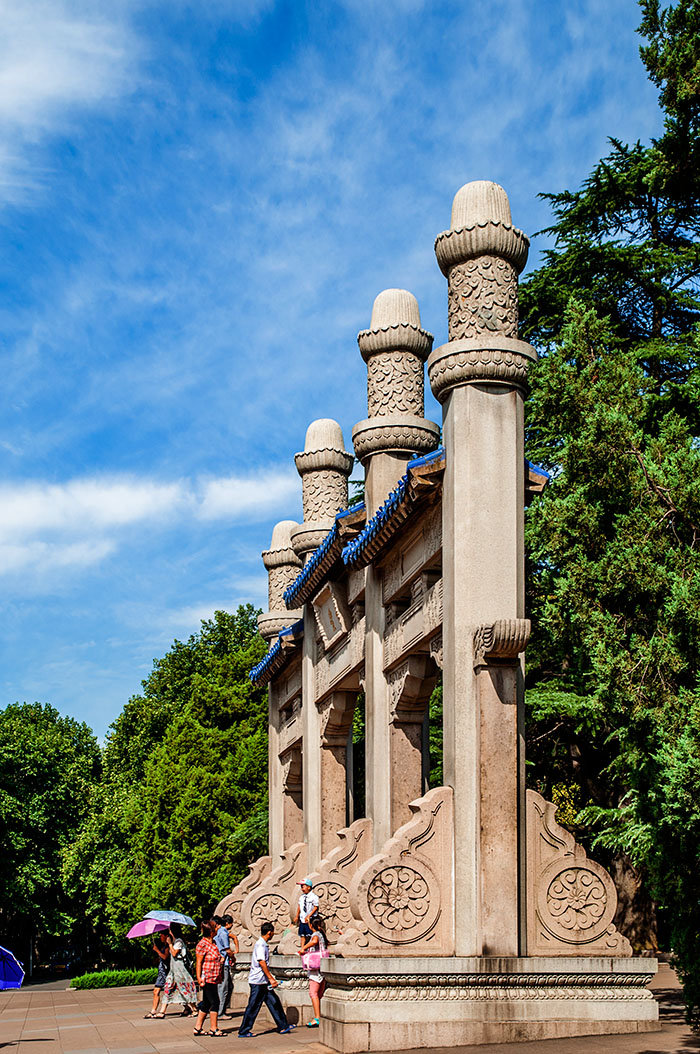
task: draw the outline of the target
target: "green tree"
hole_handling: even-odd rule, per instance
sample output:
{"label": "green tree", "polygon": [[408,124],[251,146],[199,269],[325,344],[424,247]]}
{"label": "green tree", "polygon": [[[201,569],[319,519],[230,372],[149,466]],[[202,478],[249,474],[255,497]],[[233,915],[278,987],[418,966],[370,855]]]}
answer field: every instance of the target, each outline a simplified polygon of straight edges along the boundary
{"label": "green tree", "polygon": [[656,938],[652,896],[663,910],[683,984],[690,1022],[700,1024],[700,796],[700,693],[697,678],[700,667],[700,379],[698,366],[700,187],[700,2],[685,0],[663,10],[655,0],[642,0],[642,60],[659,91],[665,131],[648,146],[611,141],[612,150],[577,191],[552,194],[554,246],[523,287],[524,332],[541,347],[525,421],[528,456],[552,470],[552,483],[527,511],[526,534],[530,564],[528,600],[534,623],[527,689],[529,779],[555,801],[578,837],[605,854],[622,895],[619,923],[637,947],[654,946]]}
{"label": "green tree", "polygon": [[28,957],[30,940],[37,938],[40,953],[47,954],[55,944],[50,938],[60,938],[64,946],[79,931],[83,908],[80,900],[65,891],[61,882],[61,856],[71,843],[88,812],[92,790],[100,775],[100,753],[96,739],[87,725],[60,715],[51,705],[25,703],[10,705],[0,713],[0,845],[0,930],[9,944],[25,961]]}
{"label": "green tree", "polygon": [[245,874],[247,864],[266,850],[267,708],[266,692],[251,685],[247,671],[263,657],[266,648],[257,631],[257,612],[248,604],[232,615],[219,611],[184,643],[177,640],[143,683],[143,694],[130,700],[109,731],[104,752],[105,779],[99,789],[96,808],[84,826],[66,865],[66,879],[84,891],[94,923],[104,918],[111,934],[110,954],[125,954],[123,936],[130,923],[154,907],[180,907],[192,915],[207,910]]}

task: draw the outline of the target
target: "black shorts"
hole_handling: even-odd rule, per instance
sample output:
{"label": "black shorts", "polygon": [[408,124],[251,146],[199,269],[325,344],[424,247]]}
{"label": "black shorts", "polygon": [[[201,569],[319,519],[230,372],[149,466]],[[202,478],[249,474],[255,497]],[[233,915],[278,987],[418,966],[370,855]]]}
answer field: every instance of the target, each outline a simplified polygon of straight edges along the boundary
{"label": "black shorts", "polygon": [[196,1008],[205,1013],[212,1011],[218,1011],[219,1003],[218,984],[214,983],[205,983],[203,986],[201,999]]}
{"label": "black shorts", "polygon": [[307,922],[300,922],[298,929],[299,936],[307,937],[311,936],[312,932],[310,927]]}

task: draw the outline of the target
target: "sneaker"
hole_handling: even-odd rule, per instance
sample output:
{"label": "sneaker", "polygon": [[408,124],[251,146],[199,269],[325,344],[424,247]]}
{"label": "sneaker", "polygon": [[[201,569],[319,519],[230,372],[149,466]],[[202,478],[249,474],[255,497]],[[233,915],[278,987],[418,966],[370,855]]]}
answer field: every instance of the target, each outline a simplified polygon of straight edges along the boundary
{"label": "sneaker", "polygon": [[237,1034],[238,1038],[254,1038],[254,1036],[252,1032],[240,1032]]}

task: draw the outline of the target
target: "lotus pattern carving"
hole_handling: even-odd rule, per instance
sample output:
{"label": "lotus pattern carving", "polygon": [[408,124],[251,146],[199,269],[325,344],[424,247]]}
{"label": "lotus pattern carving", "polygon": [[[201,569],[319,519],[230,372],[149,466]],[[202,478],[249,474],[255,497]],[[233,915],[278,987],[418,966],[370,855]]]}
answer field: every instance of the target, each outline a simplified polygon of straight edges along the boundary
{"label": "lotus pattern carving", "polygon": [[336,881],[328,881],[315,884],[315,891],[319,898],[320,904],[319,908],[320,914],[324,917],[331,928],[347,927],[352,923],[353,919],[348,892],[345,886]]}
{"label": "lotus pattern carving", "polygon": [[385,868],[376,875],[368,887],[367,902],[370,913],[378,924],[390,931],[409,930],[419,925],[428,913],[430,906],[430,888],[424,877],[414,869],[406,866],[396,865]]}
{"label": "lotus pattern carving", "polygon": [[384,416],[390,414],[403,413],[422,417],[424,411],[423,364],[418,356],[402,351],[391,351],[372,356],[368,363],[367,391],[368,395],[368,417]]}
{"label": "lotus pattern carving", "polygon": [[595,926],[604,914],[607,904],[607,896],[604,884],[596,874],[585,868],[568,868],[555,876],[549,886],[547,894],[547,906],[553,918],[566,930],[586,930]]}
{"label": "lotus pattern carving", "polygon": [[517,273],[512,264],[498,256],[481,256],[452,267],[449,277],[448,310],[450,340],[480,336],[491,332],[517,339],[518,316]]}
{"label": "lotus pattern carving", "polygon": [[277,931],[289,925],[290,921],[290,910],[288,901],[280,894],[273,893],[263,895],[253,905],[250,912],[253,932],[258,933],[263,922],[270,921],[275,925]]}

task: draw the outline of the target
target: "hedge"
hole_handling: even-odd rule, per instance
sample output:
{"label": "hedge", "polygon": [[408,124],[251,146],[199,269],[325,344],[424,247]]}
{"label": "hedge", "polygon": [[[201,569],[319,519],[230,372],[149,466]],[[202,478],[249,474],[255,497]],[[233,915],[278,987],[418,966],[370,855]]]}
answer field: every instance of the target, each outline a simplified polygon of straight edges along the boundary
{"label": "hedge", "polygon": [[153,984],[156,978],[156,971],[152,968],[136,970],[110,970],[85,974],[72,979],[70,987],[77,989],[92,989]]}

